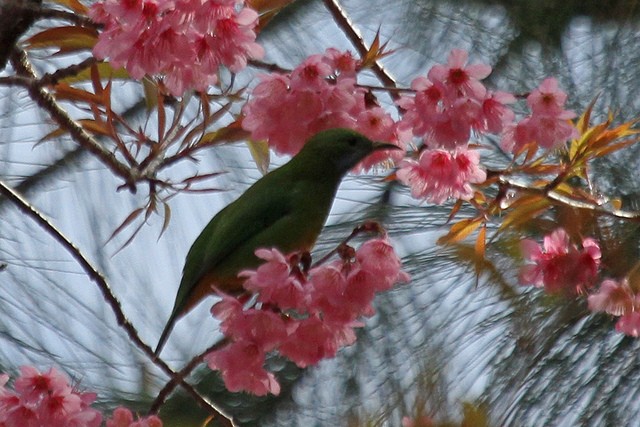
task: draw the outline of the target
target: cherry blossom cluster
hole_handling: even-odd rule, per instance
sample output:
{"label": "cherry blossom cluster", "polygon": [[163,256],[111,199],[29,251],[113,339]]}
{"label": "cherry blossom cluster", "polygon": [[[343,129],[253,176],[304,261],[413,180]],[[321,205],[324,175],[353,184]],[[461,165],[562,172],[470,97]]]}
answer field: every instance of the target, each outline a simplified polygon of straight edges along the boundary
{"label": "cherry blossom cluster", "polygon": [[93,50],[95,56],[100,59],[108,58],[114,67],[124,66],[132,78],[139,79],[146,75],[164,75],[166,88],[175,96],[181,96],[188,88],[203,91],[218,82],[217,76],[220,66],[224,66],[233,72],[238,72],[246,66],[248,58],[257,59],[263,56],[263,48],[255,42],[256,37],[255,30],[258,20],[258,13],[245,5],[243,0],[105,0],[93,4],[90,13],[91,19],[106,26]]}
{"label": "cherry blossom cluster", "polygon": [[566,93],[559,89],[557,80],[553,78],[546,78],[539,87],[531,92],[527,98],[527,103],[532,113],[516,124],[512,123],[508,125],[502,137],[501,145],[506,151],[517,152],[528,144],[535,143],[540,147],[548,149],[556,148],[570,139],[578,136],[577,129],[568,121],[576,116],[575,112],[563,109],[567,98]]}
{"label": "cherry blossom cluster", "polygon": [[[592,238],[584,238],[580,248],[570,242],[567,232],[561,227],[544,237],[542,246],[530,239],[524,239],[521,245],[524,258],[528,263],[523,266],[520,273],[520,283],[542,287],[549,293],[583,294],[593,289],[599,272],[601,253],[598,243]],[[629,283],[627,277],[619,280],[607,279],[603,280],[598,289],[587,297],[589,309],[594,312],[604,312],[618,318],[615,328],[617,331],[636,338],[640,336],[640,294]]]}
{"label": "cherry blossom cluster", "polygon": [[397,178],[411,188],[413,197],[427,200],[437,204],[442,204],[449,198],[468,200],[472,198],[474,193],[471,184],[482,183],[486,178],[486,172],[479,167],[480,156],[478,151],[460,148],[453,151],[442,149],[427,149],[422,151],[417,161],[412,159],[403,159],[400,163],[400,167],[396,174]]}
{"label": "cherry blossom cluster", "polygon": [[420,76],[413,80],[411,87],[416,93],[412,96],[403,96],[398,103],[406,112],[402,120],[402,126],[410,129],[415,136],[426,137],[425,144],[430,148],[441,148],[452,149],[466,147],[473,131],[480,133],[488,132],[500,133],[505,126],[514,120],[514,112],[505,105],[516,101],[512,94],[501,92],[492,93],[479,81],[491,74],[491,66],[484,64],[466,65],[468,54],[465,50],[454,49],[450,54],[446,65],[438,64],[432,67],[426,76]]}
{"label": "cherry blossom cluster", "polygon": [[514,120],[514,112],[506,105],[515,102],[514,96],[504,92],[489,92],[480,81],[490,74],[491,67],[484,64],[467,65],[467,51],[455,49],[449,54],[447,65],[439,64],[432,67],[426,76],[417,77],[410,85],[416,94],[402,97],[397,103],[406,111],[400,123],[400,129],[407,129],[424,141],[418,160],[406,159],[399,164],[398,179],[412,189],[412,196],[440,204],[451,198],[468,200],[474,195],[471,185],[484,182],[486,174],[479,166],[479,153],[468,146],[472,133],[499,133]]}
{"label": "cherry blossom cluster", "polygon": [[257,304],[247,308],[236,298],[226,296],[212,307],[212,314],[221,320],[221,330],[231,341],[228,345],[207,355],[206,359],[210,368],[220,370],[226,386],[230,391],[247,391],[257,395],[278,394],[280,387],[274,375],[264,368],[265,356],[274,350],[303,368],[335,355],[339,348],[352,344],[356,340],[354,328],[362,326],[359,318],[374,315],[372,303],[376,293],[390,289],[395,283],[408,281],[409,276],[401,270],[401,262],[386,237],[366,241],[356,252],[350,248],[339,260],[314,267],[305,273],[299,266],[299,254],[284,255],[275,249],[258,249],[255,254],[266,262],[255,270],[241,273],[247,279],[243,287],[257,295]]}
{"label": "cherry blossom cluster", "polygon": [[[243,108],[243,128],[251,133],[251,138],[255,140],[266,140],[272,149],[281,154],[296,155],[308,138],[320,131],[332,128],[350,128],[358,131],[371,139],[394,143],[404,149],[407,141],[407,134],[401,134],[391,116],[383,109],[370,100],[365,89],[357,86],[357,71],[360,64],[349,52],[343,52],[330,48],[325,53],[310,56],[291,72],[287,74],[275,73],[259,76],[260,82],[253,90],[251,98]],[[378,152],[367,158],[358,168],[366,169],[390,156],[395,160],[399,160],[403,154],[399,149],[392,152]]]}
{"label": "cherry blossom cluster", "polygon": [[[102,414],[90,406],[96,399],[96,393],[79,392],[69,385],[68,379],[53,367],[43,374],[35,368],[30,366],[23,366],[20,375],[15,381],[12,390],[6,387],[9,377],[5,374],[0,374],[0,427],[100,427],[102,420]],[[162,427],[162,422],[155,416],[146,417],[134,422],[131,412],[124,408],[117,408],[113,414],[113,418],[106,421],[106,427]]]}
{"label": "cherry blossom cluster", "polygon": [[549,293],[581,294],[592,288],[598,275],[598,271],[600,264],[601,252],[598,243],[592,238],[584,238],[580,248],[570,242],[569,236],[564,229],[558,228],[544,238],[542,247],[533,239],[524,239],[521,244],[524,259],[529,262],[522,267],[520,274],[520,281],[525,284],[542,287]]}
{"label": "cherry blossom cluster", "polygon": [[114,410],[111,418],[106,420],[106,427],[162,427],[163,425],[162,421],[158,417],[154,415],[138,418],[138,420],[134,422],[134,416],[130,410],[122,407],[119,407]]}

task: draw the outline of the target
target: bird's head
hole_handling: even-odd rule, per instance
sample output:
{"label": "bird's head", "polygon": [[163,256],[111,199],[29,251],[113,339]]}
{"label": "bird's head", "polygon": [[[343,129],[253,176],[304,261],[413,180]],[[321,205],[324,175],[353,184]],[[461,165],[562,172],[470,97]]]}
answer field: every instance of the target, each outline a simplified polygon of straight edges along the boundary
{"label": "bird's head", "polygon": [[310,156],[320,160],[326,164],[330,164],[334,165],[337,171],[342,174],[346,173],[350,170],[370,154],[376,151],[394,149],[401,149],[398,146],[388,143],[372,141],[363,135],[351,129],[337,128],[319,132],[309,139],[301,151],[298,155]]}

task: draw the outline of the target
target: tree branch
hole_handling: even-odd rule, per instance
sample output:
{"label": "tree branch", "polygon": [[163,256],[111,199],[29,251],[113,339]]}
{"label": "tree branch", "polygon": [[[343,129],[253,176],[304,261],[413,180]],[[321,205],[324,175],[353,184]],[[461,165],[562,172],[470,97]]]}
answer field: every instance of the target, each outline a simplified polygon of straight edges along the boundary
{"label": "tree branch", "polygon": [[556,191],[549,187],[538,188],[534,187],[530,187],[525,184],[516,181],[505,176],[499,176],[498,180],[500,184],[508,188],[532,194],[537,194],[545,196],[553,202],[574,208],[592,211],[599,214],[625,220],[640,221],[640,212],[636,211],[630,211],[613,208],[609,209],[603,206],[593,203],[586,202],[582,200],[575,199]]}
{"label": "tree branch", "polygon": [[[364,41],[362,36],[357,30],[340,4],[338,0],[324,0],[325,7],[329,10],[338,26],[339,26],[356,49],[361,57],[365,57],[368,53],[369,49]],[[392,88],[397,86],[395,80],[383,67],[379,61],[375,61],[372,70],[384,85]],[[390,90],[390,96],[395,100],[400,96],[396,93]]]}
{"label": "tree branch", "polygon": [[163,387],[150,407],[149,414],[157,413],[168,397],[178,385],[182,383],[185,379],[199,364],[203,362],[205,356],[211,352],[217,350],[230,342],[227,338],[224,338],[212,345],[200,354],[191,359],[188,364],[179,371],[171,376],[171,380]]}
{"label": "tree branch", "polygon": [[[36,222],[49,235],[64,248],[81,267],[87,275],[91,281],[95,282],[107,303],[115,315],[118,325],[124,329],[132,343],[142,351],[154,364],[171,377],[180,375],[172,370],[162,359],[155,357],[153,349],[140,338],[135,328],[125,315],[117,298],[113,293],[105,278],[67,237],[53,225],[34,207],[19,194],[0,180],[0,192],[22,212]],[[212,415],[219,418],[224,425],[230,426],[234,425],[232,420],[201,395],[189,384],[185,381],[183,377],[179,377],[180,385],[204,408]]]}
{"label": "tree branch", "polygon": [[74,141],[85,148],[97,157],[116,175],[122,178],[132,192],[136,192],[135,183],[142,178],[137,169],[128,167],[117,159],[114,154],[106,149],[74,120],[69,115],[57,102],[53,96],[41,86],[36,74],[30,64],[24,51],[16,49],[11,59],[13,65],[17,72],[27,79],[17,80],[15,84],[21,84],[27,91],[36,104],[48,112],[52,119],[62,128],[69,132]]}

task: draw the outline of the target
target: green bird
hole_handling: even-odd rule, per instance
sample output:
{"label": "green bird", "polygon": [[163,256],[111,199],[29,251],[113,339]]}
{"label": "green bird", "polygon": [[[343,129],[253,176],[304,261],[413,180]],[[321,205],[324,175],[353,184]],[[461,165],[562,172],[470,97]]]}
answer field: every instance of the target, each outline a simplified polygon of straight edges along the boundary
{"label": "green bird", "polygon": [[309,139],[299,153],[283,166],[269,173],[256,182],[237,199],[214,216],[194,242],[187,255],[173,310],[157,344],[155,354],[159,355],[176,321],[192,309],[206,296],[214,292],[212,287],[228,294],[240,294],[243,290],[243,280],[237,276],[241,270],[257,268],[261,262],[254,253],[257,248],[276,248],[285,253],[311,250],[327,218],[341,180],[354,166],[374,151],[400,148],[395,145],[372,141],[357,132],[347,129],[331,129],[319,133]]}

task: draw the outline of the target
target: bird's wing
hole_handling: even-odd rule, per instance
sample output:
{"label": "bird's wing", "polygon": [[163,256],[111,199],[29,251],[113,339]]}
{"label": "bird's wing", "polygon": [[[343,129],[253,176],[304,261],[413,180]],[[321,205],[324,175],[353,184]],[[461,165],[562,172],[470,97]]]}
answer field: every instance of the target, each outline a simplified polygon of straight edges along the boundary
{"label": "bird's wing", "polygon": [[[159,340],[155,352],[156,356],[160,353],[177,319],[184,314],[191,297],[197,289],[203,276],[221,267],[227,258],[241,249],[243,253],[248,253],[247,257],[253,257],[253,250],[248,251],[247,242],[251,242],[258,235],[262,234],[274,224],[281,222],[291,214],[293,207],[290,197],[287,197],[287,190],[267,185],[261,185],[259,180],[258,185],[254,185],[235,201],[219,212],[207,225],[194,242],[187,255],[183,271],[183,275],[172,312]],[[246,268],[251,267],[250,258]]]}
{"label": "bird's wing", "polygon": [[[259,186],[262,188],[252,188],[231,204],[226,207],[213,218],[198,237],[192,246],[188,254],[183,271],[183,276],[176,300],[176,305],[174,309],[179,311],[204,275],[219,268],[224,269],[224,263],[226,259],[278,222],[284,220],[294,209],[285,189],[268,186]],[[254,247],[248,256],[253,256]],[[224,271],[219,272],[224,275]]]}

